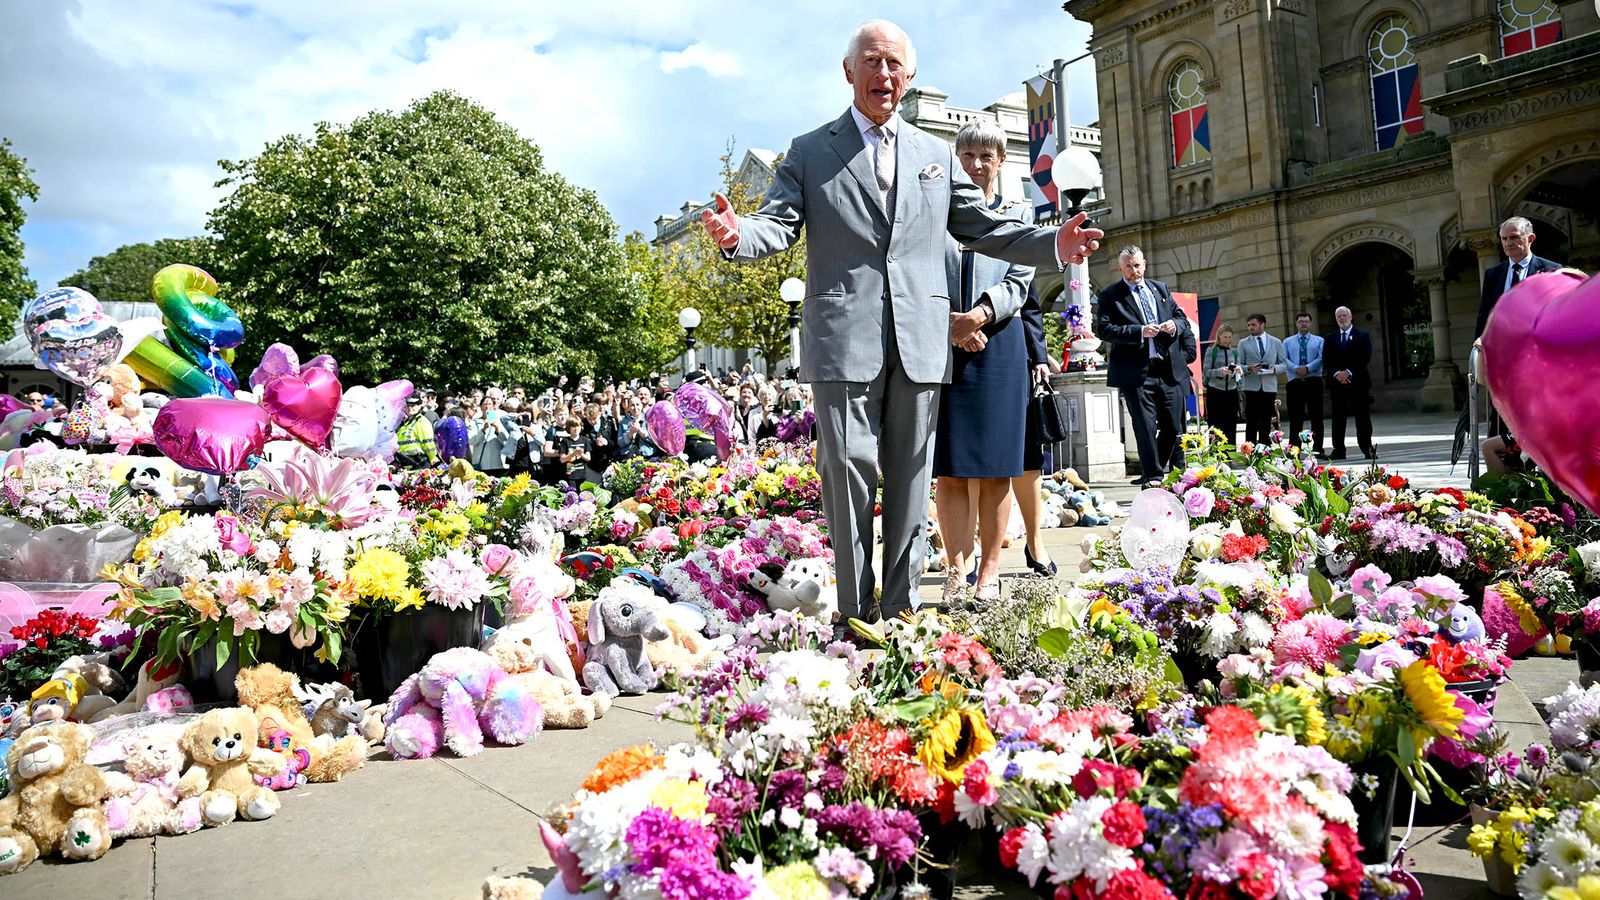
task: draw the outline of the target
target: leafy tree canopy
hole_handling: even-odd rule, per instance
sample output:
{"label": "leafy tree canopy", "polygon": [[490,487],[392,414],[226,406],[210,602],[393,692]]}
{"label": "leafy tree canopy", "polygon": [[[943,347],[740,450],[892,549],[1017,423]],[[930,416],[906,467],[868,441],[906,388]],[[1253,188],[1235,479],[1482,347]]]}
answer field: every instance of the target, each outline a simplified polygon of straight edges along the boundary
{"label": "leafy tree canopy", "polygon": [[124,245],[102,256],[94,257],[84,268],[61,279],[60,284],[82,288],[102,301],[150,301],[153,277],[161,268],[176,263],[194,265],[215,275],[216,246],[213,238],[201,237],[163,239],[153,242]]}
{"label": "leafy tree canopy", "polygon": [[561,371],[631,373],[654,339],[644,298],[610,215],[595,196],[546,169],[539,149],[480,106],[451,92],[437,92],[398,113],[375,111],[345,126],[319,124],[312,136],[283,136],[252,159],[222,162],[231,192],[211,215],[210,228],[218,237],[225,294],[247,326],[246,360],[274,341],[286,342],[303,354],[330,352],[355,382],[402,377],[443,386],[542,381]]}
{"label": "leafy tree canopy", "polygon": [[14,332],[22,303],[34,296],[36,287],[23,264],[23,243],[19,234],[26,217],[22,206],[23,200],[38,200],[38,188],[24,159],[13,152],[9,140],[0,138],[0,341],[8,339]]}

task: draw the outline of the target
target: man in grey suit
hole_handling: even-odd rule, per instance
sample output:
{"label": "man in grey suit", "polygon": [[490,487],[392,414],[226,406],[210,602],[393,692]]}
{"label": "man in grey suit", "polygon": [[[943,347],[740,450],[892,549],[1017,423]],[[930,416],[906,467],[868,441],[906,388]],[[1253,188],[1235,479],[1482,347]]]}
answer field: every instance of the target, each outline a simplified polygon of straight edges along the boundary
{"label": "man in grey suit", "polygon": [[1266,332],[1266,316],[1256,313],[1246,318],[1249,334],[1241,344],[1240,350],[1244,373],[1241,380],[1241,389],[1245,400],[1246,441],[1263,445],[1271,443],[1272,423],[1275,412],[1279,377],[1288,371],[1287,362],[1281,341]]}
{"label": "man in grey suit", "polygon": [[895,112],[916,71],[915,52],[906,33],[889,21],[870,21],[856,29],[843,61],[844,76],[853,89],[854,103],[840,118],[792,141],[759,211],[739,217],[721,194],[703,217],[709,234],[732,260],[747,261],[784,251],[806,233],[808,253],[807,294],[803,309],[801,379],[812,383],[816,404],[822,500],[835,553],[841,614],[873,619],[873,514],[880,467],[883,481],[884,581],[880,612],[888,616],[912,607],[924,555],[934,427],[941,384],[951,378],[951,345],[969,342],[979,326],[1014,313],[1015,298],[989,296],[984,317],[952,316],[945,260],[946,242],[951,236],[978,252],[1023,265],[1060,267],[1097,249],[1101,231],[1081,228],[1082,214],[1059,229],[1025,225],[987,210],[983,195],[964,173],[949,144],[901,120]]}

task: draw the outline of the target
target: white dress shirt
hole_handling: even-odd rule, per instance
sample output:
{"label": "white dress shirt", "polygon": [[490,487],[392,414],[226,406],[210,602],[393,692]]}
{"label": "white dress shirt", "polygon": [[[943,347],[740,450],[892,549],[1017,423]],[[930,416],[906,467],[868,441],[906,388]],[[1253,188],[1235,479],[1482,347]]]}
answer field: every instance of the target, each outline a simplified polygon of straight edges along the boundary
{"label": "white dress shirt", "polygon": [[1520,261],[1509,261],[1508,269],[1504,286],[1502,291],[1509,291],[1513,284],[1519,269],[1521,270],[1521,276],[1516,280],[1525,280],[1528,276],[1528,269],[1531,263],[1531,254]]}

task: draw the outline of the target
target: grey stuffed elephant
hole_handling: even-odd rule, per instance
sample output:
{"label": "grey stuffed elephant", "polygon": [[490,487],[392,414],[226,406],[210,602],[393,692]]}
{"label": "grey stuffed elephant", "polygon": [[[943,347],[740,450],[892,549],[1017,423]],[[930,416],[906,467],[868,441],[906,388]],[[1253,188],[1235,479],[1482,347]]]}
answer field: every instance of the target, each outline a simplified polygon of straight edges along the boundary
{"label": "grey stuffed elephant", "polygon": [[645,653],[645,642],[670,639],[670,632],[656,614],[654,594],[646,588],[624,581],[605,587],[590,608],[587,626],[590,648],[582,673],[585,686],[597,693],[602,692],[614,698],[620,694],[641,695],[656,687],[658,678]]}

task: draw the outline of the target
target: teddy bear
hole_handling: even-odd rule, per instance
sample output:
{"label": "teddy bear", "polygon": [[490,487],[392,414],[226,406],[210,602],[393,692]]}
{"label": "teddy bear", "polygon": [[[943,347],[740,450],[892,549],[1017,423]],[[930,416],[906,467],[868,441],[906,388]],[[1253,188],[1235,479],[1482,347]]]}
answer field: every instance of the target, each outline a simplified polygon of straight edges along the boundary
{"label": "teddy bear", "polygon": [[111,791],[101,771],[85,762],[95,734],[91,726],[62,721],[48,721],[28,727],[16,740],[6,755],[6,768],[13,792],[0,802],[0,876],[20,871],[41,856],[56,854],[73,861],[94,860],[105,854],[113,839],[102,804]]}
{"label": "teddy bear", "polygon": [[638,695],[646,693],[657,685],[659,677],[646,654],[646,642],[668,640],[672,635],[658,613],[658,601],[654,592],[630,579],[615,581],[603,589],[589,607],[587,619],[588,650],[583,671],[583,684],[592,691],[606,693],[613,698],[623,693]]}
{"label": "teddy bear", "polygon": [[541,657],[528,645],[520,641],[500,641],[484,649],[509,674],[525,676],[532,686],[532,694],[544,711],[544,727],[559,729],[587,728],[609,710],[611,703],[610,697],[603,693],[584,694],[577,682],[548,672],[541,665]]}
{"label": "teddy bear", "polygon": [[65,659],[52,674],[52,678],[61,678],[70,674],[77,675],[85,681],[86,689],[73,711],[73,719],[87,723],[96,721],[104,711],[117,705],[116,696],[120,696],[125,689],[124,680],[115,667],[111,651],[77,655]]}
{"label": "teddy bear", "polygon": [[439,652],[397,688],[387,704],[385,745],[396,759],[431,757],[442,744],[463,758],[482,752],[485,735],[504,745],[518,745],[534,738],[543,727],[544,711],[534,694],[534,682],[526,676],[512,675],[500,667],[490,655],[474,648],[458,647]]}
{"label": "teddy bear", "polygon": [[166,834],[179,835],[199,830],[203,824],[199,798],[179,799],[177,790],[185,759],[177,734],[169,728],[153,727],[129,737],[124,744],[123,772],[108,772],[104,775],[110,787],[110,798],[106,801],[105,810],[113,838],[144,837]]}
{"label": "teddy bear", "polygon": [[171,508],[179,505],[176,486],[160,467],[149,463],[136,463],[127,470],[124,477],[126,485],[130,494],[152,496],[162,507]]}
{"label": "teddy bear", "polygon": [[1450,611],[1447,622],[1440,630],[1439,635],[1452,643],[1460,643],[1484,639],[1486,635],[1486,628],[1483,620],[1474,608],[1458,602]]}
{"label": "teddy bear", "polygon": [[[235,687],[240,704],[253,710],[259,718],[274,722],[273,728],[281,728],[293,735],[293,746],[304,747],[310,752],[311,760],[305,771],[306,779],[313,783],[335,782],[363,766],[371,745],[360,735],[336,736],[315,734],[296,695],[299,682],[297,677],[269,662],[239,670],[235,678]],[[271,740],[270,730],[261,738]]]}
{"label": "teddy bear", "polygon": [[90,722],[97,723],[119,716],[145,711],[171,711],[194,706],[193,700],[187,689],[180,685],[181,665],[175,661],[162,666],[155,660],[150,660],[139,667],[134,688],[120,703],[102,710],[90,718]]}
{"label": "teddy bear", "polygon": [[[495,647],[503,643],[514,643],[520,645],[522,653],[532,654],[538,663],[551,673],[576,684],[578,679],[573,657],[562,629],[559,614],[543,605],[529,613],[513,618],[492,634],[481,648],[490,653]],[[556,599],[555,604],[562,607],[561,613],[568,615],[564,602]]]}
{"label": "teddy bear", "polygon": [[769,608],[773,610],[798,610],[801,614],[830,623],[837,617],[838,606],[837,589],[831,576],[831,566],[823,559],[795,559],[780,568],[772,563],[764,565],[751,574],[749,582],[751,588],[767,598]]}
{"label": "teddy bear", "polygon": [[199,798],[203,823],[207,826],[223,825],[239,818],[258,820],[269,818],[279,810],[281,804],[272,791],[256,783],[255,776],[271,777],[281,772],[281,761],[276,754],[258,748],[259,720],[253,710],[243,707],[228,707],[208,711],[185,728],[179,743],[192,763],[177,784],[179,799]]}

